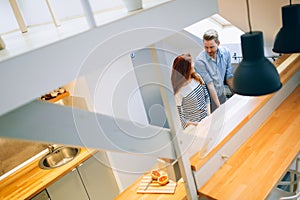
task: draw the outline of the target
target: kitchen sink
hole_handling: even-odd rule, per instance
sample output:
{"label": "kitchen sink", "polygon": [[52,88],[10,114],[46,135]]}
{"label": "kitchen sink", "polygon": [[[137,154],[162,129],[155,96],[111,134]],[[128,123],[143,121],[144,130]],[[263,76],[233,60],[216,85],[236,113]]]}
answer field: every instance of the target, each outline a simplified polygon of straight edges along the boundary
{"label": "kitchen sink", "polygon": [[76,147],[60,146],[62,147],[54,148],[49,148],[49,153],[42,157],[39,162],[39,167],[43,169],[50,169],[59,167],[69,162],[75,158],[79,153],[80,152],[80,148]]}

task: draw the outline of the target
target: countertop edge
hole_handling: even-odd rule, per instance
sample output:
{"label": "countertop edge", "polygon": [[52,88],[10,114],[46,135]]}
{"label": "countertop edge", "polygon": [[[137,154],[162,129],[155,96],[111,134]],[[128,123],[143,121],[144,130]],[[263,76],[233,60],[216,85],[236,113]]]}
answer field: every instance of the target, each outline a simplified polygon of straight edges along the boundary
{"label": "countertop edge", "polygon": [[52,169],[41,169],[38,165],[39,160],[44,156],[44,154],[34,160],[7,177],[0,181],[0,189],[1,193],[0,195],[0,199],[30,199],[53,183],[54,182],[91,157],[99,151],[97,150],[80,147],[80,153],[73,160],[66,164],[60,167]]}

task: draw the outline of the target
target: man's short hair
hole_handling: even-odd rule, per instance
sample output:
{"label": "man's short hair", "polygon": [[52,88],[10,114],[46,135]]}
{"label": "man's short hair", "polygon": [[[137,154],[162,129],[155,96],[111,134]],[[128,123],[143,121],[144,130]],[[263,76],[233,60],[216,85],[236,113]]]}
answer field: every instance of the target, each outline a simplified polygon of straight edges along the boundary
{"label": "man's short hair", "polygon": [[217,31],[213,29],[210,29],[206,31],[203,36],[203,40],[209,41],[210,40],[215,40],[216,43],[220,42],[219,41],[218,33]]}

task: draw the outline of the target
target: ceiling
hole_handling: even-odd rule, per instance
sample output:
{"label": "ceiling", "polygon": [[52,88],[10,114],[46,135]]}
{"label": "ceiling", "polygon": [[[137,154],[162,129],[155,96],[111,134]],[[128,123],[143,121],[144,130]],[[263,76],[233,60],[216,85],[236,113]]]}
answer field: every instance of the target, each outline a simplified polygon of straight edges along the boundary
{"label": "ceiling", "polygon": [[[282,25],[281,10],[281,6],[289,5],[289,0],[251,0],[249,2],[251,24],[252,28],[252,31],[262,31],[263,33],[265,46],[273,46],[273,42],[276,35]],[[219,6],[219,14],[224,18],[230,22],[235,26],[245,32],[249,32],[249,27],[247,18],[247,14],[246,1],[236,0],[218,0]],[[295,0],[291,2],[294,4],[300,4],[300,0]]]}

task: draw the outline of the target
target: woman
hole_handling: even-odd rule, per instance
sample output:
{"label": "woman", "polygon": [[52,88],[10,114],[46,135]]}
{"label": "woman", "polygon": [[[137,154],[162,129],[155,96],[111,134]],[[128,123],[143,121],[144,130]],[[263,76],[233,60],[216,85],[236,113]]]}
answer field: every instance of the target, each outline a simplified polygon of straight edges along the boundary
{"label": "woman", "polygon": [[192,64],[192,58],[190,54],[183,54],[175,58],[173,65],[171,79],[175,97],[175,99],[181,122],[182,127],[185,128],[190,125],[196,125],[204,118],[210,114],[210,100],[206,86],[200,75],[196,73]]}

